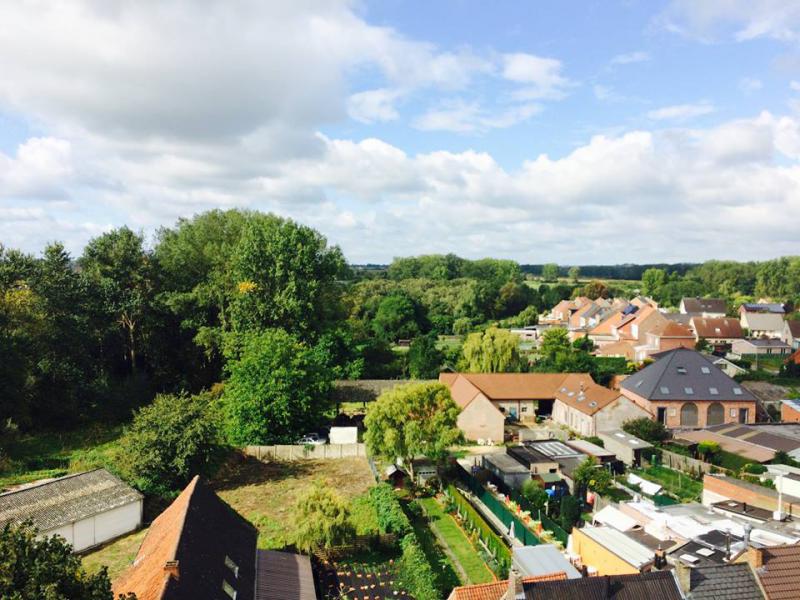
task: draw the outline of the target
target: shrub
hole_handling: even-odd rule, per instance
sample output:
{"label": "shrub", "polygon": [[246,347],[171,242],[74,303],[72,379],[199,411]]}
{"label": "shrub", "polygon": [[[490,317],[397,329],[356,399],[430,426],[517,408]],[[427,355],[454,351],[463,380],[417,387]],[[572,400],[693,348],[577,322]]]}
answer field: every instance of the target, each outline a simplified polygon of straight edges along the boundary
{"label": "shrub", "polygon": [[404,536],[411,531],[411,525],[408,518],[404,512],[391,486],[385,483],[381,483],[369,490],[369,497],[375,508],[377,514],[379,529],[385,533],[394,533],[400,536]]}
{"label": "shrub", "polygon": [[604,441],[600,438],[596,436],[588,436],[583,438],[584,440],[596,445],[604,448]]}
{"label": "shrub", "polygon": [[708,460],[715,455],[719,453],[721,449],[719,443],[715,441],[704,440],[698,443],[698,453],[705,458],[704,459]]}
{"label": "shrub", "polygon": [[436,577],[414,534],[409,532],[401,540],[402,555],[399,562],[399,577],[406,590],[417,600],[439,600],[442,596],[436,585]]}
{"label": "shrub", "polygon": [[758,475],[767,472],[767,468],[764,465],[756,463],[750,463],[745,465],[744,465],[743,469],[746,473]]}
{"label": "shrub", "polygon": [[301,550],[307,552],[315,549],[329,548],[349,542],[355,534],[355,528],[352,522],[349,509],[346,503],[339,494],[329,488],[317,483],[302,497],[298,501],[294,511],[294,518],[296,525],[295,545]]}
{"label": "shrub", "polygon": [[622,426],[623,430],[629,434],[651,443],[659,443],[665,441],[670,435],[663,424],[645,417],[625,421]]}
{"label": "shrub", "polygon": [[118,466],[123,475],[142,491],[149,494],[169,496],[180,490],[197,474],[206,475],[210,474],[213,455],[218,447],[218,431],[212,416],[210,402],[206,396],[158,395],[152,404],[139,410],[135,415],[131,426],[125,432],[121,440]]}
{"label": "shrub", "polygon": [[548,496],[542,485],[538,480],[530,479],[524,482],[521,489],[521,494],[531,505],[534,509],[542,509],[547,502]]}
{"label": "shrub", "polygon": [[561,526],[566,532],[571,532],[575,524],[580,521],[581,515],[581,504],[579,500],[573,496],[567,495],[561,498],[560,511]]}

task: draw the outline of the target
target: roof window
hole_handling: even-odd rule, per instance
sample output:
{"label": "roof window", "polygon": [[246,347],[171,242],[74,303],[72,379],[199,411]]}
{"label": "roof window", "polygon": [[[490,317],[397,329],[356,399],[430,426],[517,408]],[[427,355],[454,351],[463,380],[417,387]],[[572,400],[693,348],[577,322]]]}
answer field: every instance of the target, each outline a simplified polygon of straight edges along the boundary
{"label": "roof window", "polygon": [[643,384],[643,380],[641,378],[635,385],[636,388],[638,388]]}
{"label": "roof window", "polygon": [[710,374],[711,372],[709,368],[705,366],[701,367],[701,372],[704,374]]}
{"label": "roof window", "polygon": [[682,366],[678,366],[677,368],[677,372],[680,374],[687,374],[687,372],[686,368]]}
{"label": "roof window", "polygon": [[225,565],[233,572],[235,577],[238,578],[239,567],[230,557],[226,555],[225,558]]}
{"label": "roof window", "polygon": [[231,586],[228,582],[223,579],[222,586],[223,591],[233,600],[236,600],[237,596],[237,592],[233,586]]}
{"label": "roof window", "polygon": [[742,395],[742,389],[738,387],[734,387],[733,390],[734,395]]}
{"label": "roof window", "polygon": [[684,390],[687,395],[693,395],[694,393],[693,388],[691,387],[685,387]]}
{"label": "roof window", "polygon": [[709,393],[712,395],[718,395],[719,393],[718,388],[714,387],[710,387],[709,389]]}
{"label": "roof window", "polygon": [[664,394],[669,394],[669,388],[666,386],[661,386],[660,389],[661,393]]}

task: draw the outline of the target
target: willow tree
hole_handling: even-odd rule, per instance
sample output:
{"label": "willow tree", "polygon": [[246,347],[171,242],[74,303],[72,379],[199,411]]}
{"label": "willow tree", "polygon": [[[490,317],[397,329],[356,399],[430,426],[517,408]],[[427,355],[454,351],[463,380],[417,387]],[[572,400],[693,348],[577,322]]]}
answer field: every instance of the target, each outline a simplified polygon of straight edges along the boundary
{"label": "willow tree", "polygon": [[325,548],[329,548],[349,542],[355,534],[355,528],[352,522],[349,509],[343,498],[337,492],[317,482],[297,502],[294,512],[294,518],[296,531],[294,542],[297,548],[305,552]]}
{"label": "willow tree", "polygon": [[462,347],[464,362],[463,366],[466,371],[482,373],[503,372],[520,372],[523,368],[523,363],[519,351],[519,337],[505,330],[492,327],[483,332],[478,332],[468,335]]}
{"label": "willow tree", "polygon": [[438,383],[418,383],[402,385],[386,391],[369,407],[365,420],[366,431],[365,440],[371,452],[390,460],[401,458],[413,477],[413,459],[420,455],[440,463],[447,455],[449,448],[463,439],[461,432],[457,426],[457,418],[460,410],[453,400],[447,387]]}

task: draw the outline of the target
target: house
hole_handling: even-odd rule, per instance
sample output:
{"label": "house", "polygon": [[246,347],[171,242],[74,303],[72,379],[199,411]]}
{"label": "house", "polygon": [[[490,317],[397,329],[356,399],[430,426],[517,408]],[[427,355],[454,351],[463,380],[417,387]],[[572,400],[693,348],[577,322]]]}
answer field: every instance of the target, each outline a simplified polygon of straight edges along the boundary
{"label": "house", "polygon": [[502,481],[507,486],[512,489],[520,489],[524,482],[531,479],[531,470],[509,455],[504,452],[503,453],[482,454],[482,464],[483,468],[489,471]]}
{"label": "house", "polygon": [[555,573],[564,573],[567,579],[579,579],[581,575],[557,547],[551,544],[542,544],[535,546],[517,546],[512,549],[512,566],[523,579],[527,577],[539,577]]}
{"label": "house", "polygon": [[581,564],[589,568],[591,574],[604,575],[614,575],[635,574],[651,570],[655,559],[654,551],[613,527],[603,526],[588,526],[578,529],[573,529],[571,536],[571,552],[580,557]]}
{"label": "house", "polygon": [[720,348],[729,347],[734,341],[745,338],[740,321],[734,318],[715,318],[693,317],[690,322],[690,327],[694,333],[696,341],[704,339],[712,346],[716,348]]}
{"label": "house", "polygon": [[784,313],[783,306],[778,304],[744,304],[739,308],[740,321],[742,328],[747,330],[752,337],[759,337],[780,338],[784,330]]}
{"label": "house", "polygon": [[720,298],[702,298],[696,297],[694,298],[683,298],[680,303],[679,310],[681,314],[688,314],[694,316],[714,318],[721,317],[725,317],[727,310],[727,305],[725,300]]}
{"label": "house", "polygon": [[727,375],[732,378],[737,375],[741,375],[747,373],[747,370],[724,358],[711,356],[713,357],[709,357],[715,365]]}
{"label": "house", "polygon": [[532,577],[520,577],[512,571],[509,573],[510,579],[487,583],[462,586],[454,588],[447,600],[517,600],[520,587],[524,590],[523,586],[537,581],[560,580],[566,579],[566,574],[562,572]]}
{"label": "house", "polygon": [[779,339],[769,338],[760,338],[756,339],[745,339],[735,340],[731,348],[732,353],[740,356],[759,355],[787,355],[791,353],[791,347]]}
{"label": "house", "polygon": [[676,566],[675,575],[681,589],[688,600],[761,600],[767,598],[750,564],[741,563],[735,564],[707,565],[689,568],[683,565]]}
{"label": "house", "polygon": [[682,600],[683,596],[672,573],[665,571],[622,575],[616,575],[554,581],[538,581],[523,584],[524,596],[516,596],[525,600],[635,600],[643,599],[657,600]]}
{"label": "house", "polygon": [[[508,448],[508,454],[530,470],[532,477],[540,480],[544,483],[546,488],[553,487],[563,487],[562,478],[570,491],[573,489],[574,472],[587,457],[587,455],[568,446],[563,442],[552,440],[529,442],[522,446]],[[553,475],[557,475],[560,478],[556,481]]]}
{"label": "house", "polygon": [[[676,347],[694,347],[694,337],[681,323],[666,318],[658,309],[655,303],[646,299],[637,298],[624,308],[616,310],[594,328],[589,329],[587,334],[597,347],[597,354],[607,356],[624,356],[630,359],[641,361],[655,353]],[[614,345],[611,349],[605,351],[605,346]]]}
{"label": "house", "polygon": [[166,510],[154,520],[140,547],[133,564],[112,584],[114,595],[133,593],[141,600],[195,600],[199,598],[210,600],[314,600],[316,596],[310,558],[298,554],[257,549],[257,530],[216,495],[199,477],[195,477]]}
{"label": "house", "polygon": [[800,400],[794,399],[786,399],[781,401],[781,421],[786,422],[793,422],[800,423]]}
{"label": "house", "polygon": [[800,459],[800,439],[790,433],[789,428],[779,425],[765,429],[758,425],[718,425],[709,427],[707,432],[731,439],[768,449],[774,453],[780,451],[786,452],[792,458]]}
{"label": "house", "polygon": [[642,452],[648,448],[652,448],[651,444],[627,433],[620,429],[611,429],[613,430],[598,431],[596,435],[604,442],[604,447],[613,452],[622,461],[627,465],[632,466],[637,466],[641,464]]}
{"label": "house", "polygon": [[796,600],[798,596],[798,573],[800,573],[800,544],[772,547],[751,548],[744,558],[748,562],[755,572],[768,600]]}
{"label": "house", "polygon": [[794,350],[800,349],[800,320],[786,320],[784,323],[784,328],[780,339]]}
{"label": "house", "polygon": [[665,319],[656,324],[651,330],[645,333],[646,347],[641,349],[637,355],[638,360],[642,360],[655,353],[662,352],[678,348],[694,348],[696,341],[693,331],[688,327],[676,322]]}
{"label": "house", "polygon": [[612,357],[622,357],[629,361],[634,361],[636,358],[636,351],[632,343],[625,341],[616,341],[605,345],[597,349],[595,353],[597,356]]}
{"label": "house", "polygon": [[668,563],[675,565],[684,565],[688,567],[714,566],[728,564],[731,560],[746,550],[747,544],[742,536],[738,536],[730,532],[717,529],[713,529],[698,534],[689,540],[672,548],[667,555]]}
{"label": "house", "polygon": [[[778,492],[770,488],[721,474],[705,474],[703,480],[702,504],[708,506],[727,500],[732,500],[769,511],[776,511],[778,507]],[[796,514],[800,506],[800,498],[783,493],[781,499],[783,512],[788,515]]]}
{"label": "house", "polygon": [[750,423],[755,421],[756,399],[752,394],[723,372],[706,356],[693,350],[681,348],[656,355],[656,361],[624,380],[621,385],[622,394],[649,413],[654,418],[668,427],[703,427],[710,424],[731,423]]}
{"label": "house", "polygon": [[712,441],[718,443],[721,449],[727,452],[741,456],[755,463],[765,463],[773,459],[776,451],[748,440],[742,440],[727,436],[719,432],[708,429],[690,430],[682,431],[675,433],[676,440],[685,440],[697,444],[704,441]]}
{"label": "house", "polygon": [[0,494],[0,530],[7,524],[18,524],[30,519],[41,537],[59,535],[72,545],[74,552],[81,552],[107,542],[141,527],[143,510],[143,495],[104,469],[97,469],[26,486],[20,489]]}

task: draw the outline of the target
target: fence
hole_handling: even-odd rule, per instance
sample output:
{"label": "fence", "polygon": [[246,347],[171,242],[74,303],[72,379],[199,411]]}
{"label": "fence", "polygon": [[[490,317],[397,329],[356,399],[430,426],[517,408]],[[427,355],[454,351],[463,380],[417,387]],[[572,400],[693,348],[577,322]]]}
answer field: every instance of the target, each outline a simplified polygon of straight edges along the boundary
{"label": "fence", "polygon": [[716,467],[709,463],[703,461],[662,449],[661,455],[654,464],[689,473],[711,473],[712,469],[720,470],[720,467]]}
{"label": "fence", "polygon": [[259,460],[281,460],[286,461],[308,459],[338,459],[352,457],[367,457],[366,446],[362,443],[354,444],[295,445],[248,446],[243,449],[244,453]]}
{"label": "fence", "polygon": [[397,549],[398,543],[397,536],[391,532],[386,534],[360,535],[356,536],[350,544],[335,546],[330,548],[317,550],[315,554],[318,558],[329,561],[334,561],[351,556],[364,551],[376,549],[390,551]]}

